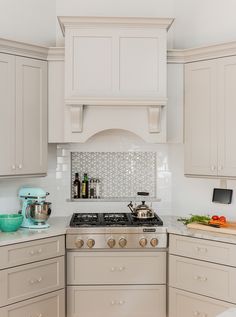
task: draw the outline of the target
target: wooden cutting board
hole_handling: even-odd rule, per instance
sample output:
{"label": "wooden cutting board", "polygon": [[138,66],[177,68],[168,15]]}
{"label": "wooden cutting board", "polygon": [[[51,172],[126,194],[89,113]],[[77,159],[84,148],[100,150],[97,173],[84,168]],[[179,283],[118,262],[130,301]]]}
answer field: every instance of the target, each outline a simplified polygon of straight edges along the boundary
{"label": "wooden cutting board", "polygon": [[226,227],[217,228],[209,226],[196,223],[191,223],[186,226],[190,229],[194,229],[208,231],[218,233],[222,233],[236,235],[236,222],[228,222]]}

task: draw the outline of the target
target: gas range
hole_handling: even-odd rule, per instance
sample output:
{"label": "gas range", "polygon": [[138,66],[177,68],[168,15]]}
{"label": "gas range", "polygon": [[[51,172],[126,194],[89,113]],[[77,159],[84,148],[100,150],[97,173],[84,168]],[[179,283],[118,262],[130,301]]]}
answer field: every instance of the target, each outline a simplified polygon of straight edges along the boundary
{"label": "gas range", "polygon": [[113,250],[122,249],[152,249],[167,248],[167,240],[166,227],[163,227],[163,221],[155,214],[153,218],[143,219],[134,218],[131,213],[112,213],[74,213],[70,222],[70,226],[67,231],[67,239],[66,243],[67,249],[89,250],[92,249],[115,249]]}

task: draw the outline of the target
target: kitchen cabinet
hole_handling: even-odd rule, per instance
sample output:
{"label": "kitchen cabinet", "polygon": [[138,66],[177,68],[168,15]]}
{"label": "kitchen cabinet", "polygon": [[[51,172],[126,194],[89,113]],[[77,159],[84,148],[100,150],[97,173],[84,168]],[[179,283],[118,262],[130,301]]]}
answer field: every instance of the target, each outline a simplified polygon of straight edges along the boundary
{"label": "kitchen cabinet", "polygon": [[64,292],[65,282],[64,266],[65,244],[64,236],[58,236],[49,238],[41,239],[30,242],[24,242],[0,247],[0,252],[2,256],[0,263],[0,278],[1,282],[0,295],[0,316],[8,317],[12,316],[23,317],[28,316],[65,317],[65,296]]}
{"label": "kitchen cabinet", "polygon": [[29,175],[44,175],[47,171],[47,62],[39,60],[0,53],[0,103],[1,107],[0,126],[0,145],[3,150],[1,155],[0,176],[6,177],[10,176]]}
{"label": "kitchen cabinet", "polygon": [[59,18],[65,37],[65,100],[66,104],[88,105],[157,105],[166,105],[166,80],[167,30],[173,21],[172,19],[132,18],[109,18],[97,17],[93,18],[73,17],[61,17]]}
{"label": "kitchen cabinet", "polygon": [[235,287],[236,271],[235,253],[234,252],[235,245],[226,243],[171,234],[170,236],[169,255],[169,317],[205,316],[214,317],[224,311],[231,307],[236,307]]}
{"label": "kitchen cabinet", "polygon": [[109,286],[68,286],[67,289],[68,301],[67,305],[68,309],[68,313],[67,317],[98,317],[105,316],[119,317],[123,316],[128,317],[166,317],[166,309],[165,305],[166,299],[166,287],[163,285],[139,285],[133,286],[129,285],[115,286]]}
{"label": "kitchen cabinet", "polygon": [[218,177],[236,177],[236,140],[234,137],[236,131],[234,119],[236,112],[235,104],[236,100],[236,92],[234,85],[236,78],[236,56],[228,57],[186,64],[185,69],[185,175],[198,175]]}
{"label": "kitchen cabinet", "polygon": [[[64,75],[64,49],[62,57],[59,48],[59,53],[57,48],[55,48],[57,54],[54,53],[54,56],[49,58],[48,65],[48,143],[61,143],[65,142],[65,117],[66,107],[64,99],[64,90],[65,92],[64,83],[65,82]],[[51,47],[50,51],[54,50]]]}
{"label": "kitchen cabinet", "polygon": [[114,252],[109,250],[106,252],[95,252],[71,251],[67,252],[67,317],[86,317],[115,316],[143,317],[144,315],[150,317],[166,317],[166,252],[136,252],[128,251]]}

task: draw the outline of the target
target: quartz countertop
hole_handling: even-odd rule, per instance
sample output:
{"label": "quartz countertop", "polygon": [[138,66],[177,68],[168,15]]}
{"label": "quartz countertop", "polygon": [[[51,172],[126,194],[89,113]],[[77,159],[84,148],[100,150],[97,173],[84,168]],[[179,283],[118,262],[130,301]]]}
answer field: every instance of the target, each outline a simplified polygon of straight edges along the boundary
{"label": "quartz countertop", "polygon": [[43,229],[39,230],[35,229],[20,228],[18,231],[14,232],[0,232],[0,246],[1,246],[18,243],[23,242],[31,241],[39,239],[52,237],[54,236],[63,235],[66,233],[66,229],[69,225],[70,217],[51,217],[48,222],[51,226],[47,229]]}
{"label": "quartz countertop", "polygon": [[[54,217],[50,218],[48,222],[51,226],[47,229],[43,229],[39,230],[22,228],[15,232],[9,233],[0,232],[0,246],[8,245],[17,243],[30,241],[45,238],[66,234],[69,223],[71,216],[67,217]],[[236,244],[236,235],[223,234],[219,233],[215,233],[201,230],[189,229],[181,222],[177,220],[179,218],[176,216],[166,216],[162,215],[160,216],[163,221],[163,225],[167,228],[167,232],[171,234],[181,235],[185,236],[216,241],[229,243]]]}
{"label": "quartz countertop", "polygon": [[236,235],[232,235],[223,233],[213,232],[202,230],[190,229],[185,226],[181,221],[177,221],[179,220],[177,219],[181,217],[173,216],[161,216],[161,217],[163,221],[163,225],[167,227],[167,231],[169,234],[173,234],[187,236],[197,238],[204,239],[221,242],[236,244]]}

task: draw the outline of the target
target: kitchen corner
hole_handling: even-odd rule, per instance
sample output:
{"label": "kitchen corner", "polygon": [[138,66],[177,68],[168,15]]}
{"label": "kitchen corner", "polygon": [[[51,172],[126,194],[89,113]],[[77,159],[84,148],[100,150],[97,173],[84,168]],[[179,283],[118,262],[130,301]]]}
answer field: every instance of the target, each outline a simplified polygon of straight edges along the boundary
{"label": "kitchen corner", "polygon": [[205,0],[203,10],[194,0],[118,1],[87,0],[69,1],[64,0],[24,2],[2,0],[0,6],[0,268],[0,317],[223,317],[233,313],[236,308],[236,245],[235,199],[236,177],[236,88],[236,70],[235,3],[215,5],[214,0]]}

